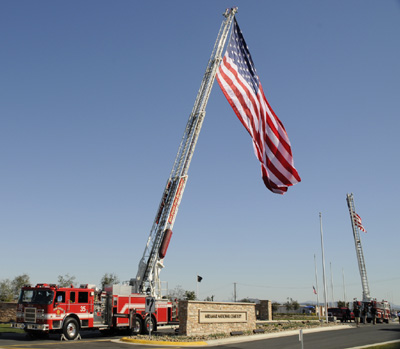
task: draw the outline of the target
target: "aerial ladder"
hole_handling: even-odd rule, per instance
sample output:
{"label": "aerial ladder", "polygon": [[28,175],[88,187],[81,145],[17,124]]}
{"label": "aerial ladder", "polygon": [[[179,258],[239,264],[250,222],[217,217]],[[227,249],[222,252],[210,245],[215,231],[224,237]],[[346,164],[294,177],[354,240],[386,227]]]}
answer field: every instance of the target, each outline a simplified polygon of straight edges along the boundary
{"label": "aerial ladder", "polygon": [[347,195],[347,202],[349,210],[351,222],[352,226],[356,252],[360,274],[363,292],[363,302],[370,302],[371,300],[368,281],[367,274],[364,257],[359,230],[356,223],[356,214],[353,195],[352,193]]}
{"label": "aerial ladder", "polygon": [[222,54],[237,8],[226,9],[223,15],[225,17],[222,23],[210,58],[191,113],[188,120],[172,169],[161,198],[160,204],[150,232],[144,252],[139,264],[136,278],[130,280],[130,283],[133,287],[134,292],[139,293],[144,293],[157,298],[161,298],[161,285],[159,275],[162,268],[164,267],[163,262],[172,234],[172,230],[187,181],[189,168],[205,115],[206,107],[212,88],[215,78],[218,66],[222,60]]}

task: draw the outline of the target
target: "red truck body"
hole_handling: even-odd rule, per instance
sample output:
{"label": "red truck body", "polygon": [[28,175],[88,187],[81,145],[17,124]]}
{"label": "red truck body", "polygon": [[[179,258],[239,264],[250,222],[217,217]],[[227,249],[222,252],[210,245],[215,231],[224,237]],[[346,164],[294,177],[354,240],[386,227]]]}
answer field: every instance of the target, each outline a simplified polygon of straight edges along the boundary
{"label": "red truck body", "polygon": [[332,308],[328,308],[328,314],[332,314],[330,315],[336,317],[336,319],[342,322],[345,322],[350,321],[348,322],[354,321],[354,314],[349,308],[345,307],[336,307]]}
{"label": "red truck body", "polygon": [[377,323],[381,323],[385,322],[388,323],[391,318],[391,312],[389,302],[382,300],[381,302],[374,300],[370,301],[364,301],[366,302],[356,301],[353,306],[356,307],[360,310],[360,314],[361,322],[366,322],[370,323],[374,321],[374,319]]}
{"label": "red truck body", "polygon": [[368,303],[364,306],[366,306],[368,310],[367,315],[367,320],[368,322],[373,321],[373,314],[375,311],[375,316],[376,322],[381,322],[381,323],[385,322],[388,323],[391,317],[390,305],[387,301],[383,301],[379,302],[374,300],[369,303]]}
{"label": "red truck body", "polygon": [[119,329],[137,333],[146,333],[151,325],[151,330],[155,331],[158,325],[174,323],[177,319],[176,312],[176,305],[166,299],[155,300],[154,313],[146,313],[146,295],[131,292],[131,286],[125,285],[113,285],[100,292],[94,286],[82,285],[78,288],[74,287],[61,287],[51,284],[39,284],[33,287],[28,285],[22,288],[17,307],[17,316],[16,321],[11,327],[22,328],[33,336],[43,333],[59,333],[69,340],[78,338],[80,330],[89,330],[98,329],[102,331],[110,332]]}

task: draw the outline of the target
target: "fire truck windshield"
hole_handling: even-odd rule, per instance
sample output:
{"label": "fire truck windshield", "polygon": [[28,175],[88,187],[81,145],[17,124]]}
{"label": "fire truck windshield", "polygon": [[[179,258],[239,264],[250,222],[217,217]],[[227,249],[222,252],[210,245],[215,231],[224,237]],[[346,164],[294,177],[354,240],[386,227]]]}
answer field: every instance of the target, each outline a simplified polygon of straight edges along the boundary
{"label": "fire truck windshield", "polygon": [[48,305],[52,303],[54,296],[54,292],[50,290],[40,289],[42,290],[28,289],[26,290],[22,290],[19,299],[18,303],[40,304],[44,305]]}

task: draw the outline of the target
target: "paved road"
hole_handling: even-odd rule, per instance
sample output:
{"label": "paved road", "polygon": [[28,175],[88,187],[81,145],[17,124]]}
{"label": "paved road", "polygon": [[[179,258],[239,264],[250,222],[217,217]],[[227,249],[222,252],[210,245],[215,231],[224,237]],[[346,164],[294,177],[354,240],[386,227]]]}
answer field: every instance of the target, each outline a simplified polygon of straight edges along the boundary
{"label": "paved road", "polygon": [[[372,325],[368,324],[355,328],[340,330],[304,334],[304,349],[342,349],[382,342],[396,340],[400,340],[400,326],[397,321],[396,323]],[[82,340],[78,341],[60,342],[58,336],[51,335],[49,339],[41,340],[30,340],[26,338],[24,334],[3,334],[0,337],[0,349],[19,349],[23,348],[50,349],[112,348],[111,349],[123,348],[127,349],[132,348],[131,344],[124,343],[118,341],[119,337],[113,337],[109,338],[102,337],[96,332],[82,332]],[[234,343],[221,343],[217,346],[227,349],[266,349],[300,349],[300,344],[298,334],[291,336]],[[150,348],[150,347],[139,344],[135,344],[134,348]],[[175,346],[168,346],[168,348],[179,348],[179,345]],[[209,344],[208,348],[217,347]],[[162,346],[154,346],[151,348],[158,348]]]}
{"label": "paved road", "polygon": [[[359,328],[352,328],[344,330],[329,331],[304,334],[303,343],[305,349],[342,349],[371,344],[395,340],[400,340],[400,327],[398,323],[372,325],[368,324],[364,325]],[[234,348],[237,349],[300,349],[299,335],[279,338],[268,339],[254,342],[240,343],[229,345],[224,345],[223,348],[228,349]]]}

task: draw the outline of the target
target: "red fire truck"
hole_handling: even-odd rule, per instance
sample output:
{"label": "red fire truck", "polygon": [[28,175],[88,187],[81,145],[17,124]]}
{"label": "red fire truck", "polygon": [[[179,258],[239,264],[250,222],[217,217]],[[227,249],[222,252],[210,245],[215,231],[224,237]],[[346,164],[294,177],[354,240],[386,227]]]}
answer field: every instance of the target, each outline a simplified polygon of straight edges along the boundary
{"label": "red fire truck", "polygon": [[157,325],[173,323],[176,319],[176,304],[168,300],[155,300],[154,313],[147,313],[145,308],[146,295],[131,293],[132,287],[128,285],[114,285],[106,288],[102,291],[97,291],[93,285],[82,285],[78,288],[74,287],[59,287],[53,284],[38,284],[34,286],[26,286],[22,288],[18,302],[16,322],[11,327],[22,328],[33,337],[46,333],[60,333],[64,339],[71,340],[78,339],[80,330],[89,330],[98,329],[107,333],[117,330],[126,330],[128,334],[139,333],[147,333],[150,329],[155,332]]}
{"label": "red fire truck", "polygon": [[388,302],[383,300],[381,302],[374,300],[370,302],[365,304],[364,306],[366,307],[367,311],[367,321],[369,322],[373,321],[373,316],[375,312],[375,316],[376,322],[381,323],[385,322],[388,323],[391,317],[390,313],[390,306]]}
{"label": "red fire truck", "polygon": [[362,302],[360,301],[356,301],[353,303],[354,309],[357,308],[360,310],[361,322],[366,322],[370,323],[374,321],[374,318],[377,323],[381,323],[385,322],[388,323],[391,317],[391,311],[389,302],[382,300],[381,302],[374,300]]}

